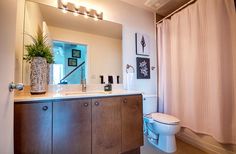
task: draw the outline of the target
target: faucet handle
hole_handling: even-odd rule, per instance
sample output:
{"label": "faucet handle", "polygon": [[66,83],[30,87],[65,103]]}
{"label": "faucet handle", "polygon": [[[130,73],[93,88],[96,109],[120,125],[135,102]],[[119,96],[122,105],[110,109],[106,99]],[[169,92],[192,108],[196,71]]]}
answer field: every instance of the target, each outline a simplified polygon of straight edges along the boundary
{"label": "faucet handle", "polygon": [[82,88],[82,92],[86,92],[86,80],[84,79],[85,80],[81,80]]}

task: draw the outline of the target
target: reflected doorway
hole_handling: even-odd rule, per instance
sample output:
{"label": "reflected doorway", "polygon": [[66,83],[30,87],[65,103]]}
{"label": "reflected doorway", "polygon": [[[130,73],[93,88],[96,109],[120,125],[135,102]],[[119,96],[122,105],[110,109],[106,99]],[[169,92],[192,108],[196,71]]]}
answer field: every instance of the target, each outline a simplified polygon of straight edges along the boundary
{"label": "reflected doorway", "polygon": [[[54,40],[52,43],[54,58],[54,64],[52,64],[50,71],[50,84],[81,84],[81,81],[86,79],[86,74],[87,74],[86,70],[87,62],[87,47],[86,45],[71,43],[60,41]],[[84,64],[82,63],[85,62]]]}

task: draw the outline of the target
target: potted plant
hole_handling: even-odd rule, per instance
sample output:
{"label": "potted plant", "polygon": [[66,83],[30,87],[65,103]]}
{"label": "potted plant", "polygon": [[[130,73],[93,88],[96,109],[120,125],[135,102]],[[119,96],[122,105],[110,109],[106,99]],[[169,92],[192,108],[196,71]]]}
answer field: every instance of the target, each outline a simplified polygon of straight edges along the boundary
{"label": "potted plant", "polygon": [[30,38],[31,37],[33,43],[28,45],[25,45],[26,51],[27,49],[27,54],[24,55],[24,60],[25,60],[30,63],[31,63],[31,72],[30,77],[31,85],[30,83],[31,89],[31,94],[42,94],[46,93],[48,84],[49,76],[49,64],[51,64],[54,62],[53,58],[53,54],[52,54],[50,45],[47,44],[47,35],[44,35],[41,29],[39,27],[39,29],[36,36],[35,37],[31,35],[27,34]]}

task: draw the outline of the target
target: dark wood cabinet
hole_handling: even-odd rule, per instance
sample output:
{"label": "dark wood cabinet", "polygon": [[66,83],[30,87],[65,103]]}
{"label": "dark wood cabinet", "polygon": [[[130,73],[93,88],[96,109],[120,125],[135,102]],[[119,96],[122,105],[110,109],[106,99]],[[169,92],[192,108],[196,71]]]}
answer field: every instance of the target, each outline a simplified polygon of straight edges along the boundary
{"label": "dark wood cabinet", "polygon": [[91,154],[91,99],[79,99],[77,100],[59,101],[53,103],[53,153],[56,154]]}
{"label": "dark wood cabinet", "polygon": [[143,124],[142,105],[142,97],[141,95],[135,96],[127,96],[122,98],[121,109],[122,129],[122,152],[124,152],[128,151],[132,149],[135,149],[143,145]]}
{"label": "dark wood cabinet", "polygon": [[95,154],[119,154],[121,151],[121,117],[120,119],[121,113],[121,105],[120,107],[121,98],[119,97],[112,97],[108,98],[92,99],[92,153]]}
{"label": "dark wood cabinet", "polygon": [[133,149],[129,151],[124,152],[121,154],[140,154],[140,148],[135,148],[137,149]]}
{"label": "dark wood cabinet", "polygon": [[15,103],[14,108],[14,153],[17,154],[50,154],[52,150],[51,146],[52,140],[52,103],[50,102],[43,103],[41,102],[28,102],[22,103],[22,102],[19,104]]}
{"label": "dark wood cabinet", "polygon": [[15,154],[73,154],[118,154],[122,153],[129,154],[133,153],[137,154],[140,153],[139,147],[143,145],[142,100],[142,95],[134,95],[132,96],[106,97],[97,98],[62,100],[42,102],[23,102],[15,103],[14,108],[14,150]]}

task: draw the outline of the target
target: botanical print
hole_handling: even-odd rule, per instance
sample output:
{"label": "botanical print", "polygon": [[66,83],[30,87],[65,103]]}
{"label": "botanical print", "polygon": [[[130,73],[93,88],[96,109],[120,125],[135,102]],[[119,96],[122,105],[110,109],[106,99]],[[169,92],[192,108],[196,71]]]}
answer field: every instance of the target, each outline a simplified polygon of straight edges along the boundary
{"label": "botanical print", "polygon": [[136,61],[137,63],[137,79],[150,79],[150,60],[149,58],[145,58],[137,57]]}
{"label": "botanical print", "polygon": [[148,72],[147,63],[148,62],[144,61],[139,64],[140,70],[142,72],[139,72],[145,76],[145,77],[148,76]]}
{"label": "botanical print", "polygon": [[136,54],[139,55],[144,55],[149,56],[150,54],[150,50],[149,43],[150,45],[149,37],[148,35],[139,33],[136,33],[135,36],[136,50]]}

